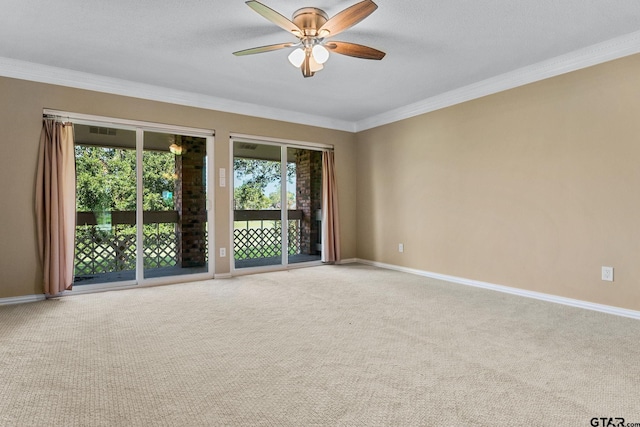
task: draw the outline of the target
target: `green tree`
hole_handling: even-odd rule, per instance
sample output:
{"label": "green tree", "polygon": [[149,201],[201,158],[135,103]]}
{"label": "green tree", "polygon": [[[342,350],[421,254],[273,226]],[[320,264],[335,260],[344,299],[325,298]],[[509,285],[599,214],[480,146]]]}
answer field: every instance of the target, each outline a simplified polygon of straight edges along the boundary
{"label": "green tree", "polygon": [[107,150],[101,150],[91,147],[75,146],[76,168],[76,191],[77,209],[80,211],[96,211],[105,210],[110,204],[110,194],[107,183],[107,164],[114,153]]}
{"label": "green tree", "polygon": [[[234,172],[238,175],[243,177],[243,181],[258,184],[261,188],[265,188],[268,184],[280,181],[280,162],[256,159],[238,158],[234,158]],[[287,180],[291,182],[296,174],[296,167],[294,162],[287,163]]]}
{"label": "green tree", "polygon": [[[76,166],[76,198],[78,211],[103,211],[118,210],[123,211],[136,209],[136,150],[103,147],[83,146],[75,146]],[[173,200],[166,200],[162,198],[163,191],[174,192],[175,172],[175,159],[173,155],[167,152],[160,152],[144,151],[143,181],[143,210],[165,210],[174,208]]]}
{"label": "green tree", "polygon": [[144,210],[174,210],[174,203],[173,199],[167,200],[163,199],[163,192],[167,191],[173,192],[175,188],[175,182],[176,178],[175,171],[175,156],[168,152],[155,152],[149,151],[144,153],[143,186],[143,206]]}
{"label": "green tree", "polygon": [[[281,176],[281,169],[280,162],[255,159],[238,158],[234,158],[234,171],[236,178],[243,183],[234,189],[234,209],[273,209],[278,208],[279,200],[279,192],[266,195],[266,189],[269,184],[279,183]],[[294,162],[287,163],[287,169],[286,173],[288,182],[292,184],[296,174],[296,166]],[[293,195],[294,201],[295,204],[295,195]]]}
{"label": "green tree", "polygon": [[245,183],[234,189],[234,209],[243,210],[258,210],[270,208],[270,199],[264,195],[263,190],[256,183]]}
{"label": "green tree", "polygon": [[[280,186],[278,189],[270,194],[269,195],[270,207],[274,209],[280,208],[281,192]],[[287,209],[294,209],[296,202],[296,198],[295,193],[288,191],[287,194]]]}

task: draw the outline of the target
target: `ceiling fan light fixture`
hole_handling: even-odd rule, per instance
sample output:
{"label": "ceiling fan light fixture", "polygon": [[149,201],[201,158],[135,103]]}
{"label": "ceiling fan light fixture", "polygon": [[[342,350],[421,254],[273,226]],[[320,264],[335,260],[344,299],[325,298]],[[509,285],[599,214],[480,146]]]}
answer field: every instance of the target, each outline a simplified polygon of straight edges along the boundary
{"label": "ceiling fan light fixture", "polygon": [[288,57],[289,62],[295,67],[298,68],[303,64],[306,55],[304,50],[300,48],[297,48],[290,53]]}
{"label": "ceiling fan light fixture", "polygon": [[294,12],[291,20],[256,0],[249,0],[245,3],[263,17],[298,38],[298,42],[281,43],[241,50],[232,53],[237,56],[243,56],[289,48],[295,48],[288,56],[289,62],[295,67],[300,69],[305,78],[311,77],[318,71],[322,70],[331,53],[339,54],[363,59],[380,60],[385,56],[385,52],[363,45],[339,41],[326,42],[328,38],[333,37],[357,24],[376,10],[378,6],[371,0],[361,0],[330,18],[324,10],[314,7],[304,7]]}
{"label": "ceiling fan light fixture", "polygon": [[177,156],[179,156],[185,153],[186,151],[182,146],[178,145],[175,143],[174,143],[169,146],[169,151],[173,154]]}
{"label": "ceiling fan light fixture", "polygon": [[319,63],[314,57],[315,56],[311,55],[309,57],[309,62],[310,70],[313,74],[314,73],[323,69],[324,68],[323,64]]}
{"label": "ceiling fan light fixture", "polygon": [[312,54],[315,61],[319,64],[324,64],[329,58],[329,51],[323,46],[319,44],[316,44],[312,49]]}

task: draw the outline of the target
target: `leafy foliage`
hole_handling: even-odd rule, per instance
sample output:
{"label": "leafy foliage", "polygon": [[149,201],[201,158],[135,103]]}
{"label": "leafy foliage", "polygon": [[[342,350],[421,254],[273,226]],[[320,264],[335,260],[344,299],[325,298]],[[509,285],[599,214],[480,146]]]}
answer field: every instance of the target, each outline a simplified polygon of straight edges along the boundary
{"label": "leafy foliage", "polygon": [[[76,198],[78,211],[107,211],[116,210],[123,211],[136,209],[136,150],[103,147],[75,146],[76,172]],[[174,156],[169,153],[145,151],[144,156],[143,181],[143,210],[167,210],[174,209],[173,200],[164,200],[162,196],[163,191],[173,192],[175,183],[175,163]]]}
{"label": "leafy foliage", "polygon": [[[273,208],[280,208],[281,204],[280,205],[281,195],[281,187],[279,186],[276,191],[269,194],[270,206]],[[294,209],[296,202],[296,197],[295,192],[287,191],[287,209]]]}
{"label": "leafy foliage", "polygon": [[270,199],[264,195],[263,190],[260,186],[254,183],[245,183],[234,189],[234,208],[240,210],[253,210],[268,209],[270,206]]}
{"label": "leafy foliage", "polygon": [[[256,159],[234,158],[234,171],[242,176],[245,183],[253,183],[261,188],[265,188],[270,183],[278,182],[280,178],[280,161],[271,161]],[[286,170],[287,179],[290,183],[295,178],[296,172],[295,163],[291,162],[287,164],[287,172]]]}
{"label": "leafy foliage", "polygon": [[[136,150],[105,147],[81,146],[75,146],[77,193],[77,211],[117,211],[136,210]],[[237,175],[242,177],[242,184],[234,189],[235,209],[276,209],[280,207],[280,193],[279,189],[266,195],[267,186],[280,182],[280,162],[251,159],[234,158],[234,170]],[[164,191],[174,192],[175,182],[175,157],[171,153],[161,152],[145,151],[143,161],[143,210],[167,210],[174,209],[173,200],[165,200],[162,196]],[[296,164],[292,162],[287,165],[287,181],[292,185],[296,172]],[[295,204],[295,193],[287,192],[287,207],[292,208]]]}
{"label": "leafy foliage", "polygon": [[[280,162],[276,161],[269,161],[256,159],[234,158],[234,173],[238,176],[242,178],[242,184],[238,186],[234,189],[234,208],[241,210],[249,210],[276,209],[280,207],[280,191],[273,192],[267,196],[265,192],[268,185],[278,183],[281,178],[281,171]],[[292,185],[296,174],[296,164],[292,162],[287,164],[287,169],[286,174],[288,183]],[[292,207],[295,203],[295,194],[291,192],[287,192],[287,203],[288,207]]]}

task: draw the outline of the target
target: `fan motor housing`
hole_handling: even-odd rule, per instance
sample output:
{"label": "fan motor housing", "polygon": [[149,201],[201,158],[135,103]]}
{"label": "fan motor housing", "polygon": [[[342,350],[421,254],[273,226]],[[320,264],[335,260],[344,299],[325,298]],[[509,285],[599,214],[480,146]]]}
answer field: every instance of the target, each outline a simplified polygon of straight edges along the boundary
{"label": "fan motor housing", "polygon": [[294,12],[292,22],[297,26],[304,31],[305,35],[310,36],[315,36],[317,32],[328,20],[328,15],[321,9],[310,7],[305,7]]}

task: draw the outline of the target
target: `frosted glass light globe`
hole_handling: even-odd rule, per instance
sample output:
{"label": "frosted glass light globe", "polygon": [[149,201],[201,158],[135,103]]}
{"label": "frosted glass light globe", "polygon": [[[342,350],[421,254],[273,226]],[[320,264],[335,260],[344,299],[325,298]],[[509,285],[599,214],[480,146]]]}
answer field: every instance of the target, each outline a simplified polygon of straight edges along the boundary
{"label": "frosted glass light globe", "polygon": [[303,63],[305,58],[305,53],[303,49],[297,48],[289,54],[288,58],[290,62],[294,67],[299,68],[302,64]]}
{"label": "frosted glass light globe", "polygon": [[315,60],[318,64],[324,64],[329,58],[329,51],[323,46],[319,44],[318,44],[314,46],[312,50],[312,54]]}

